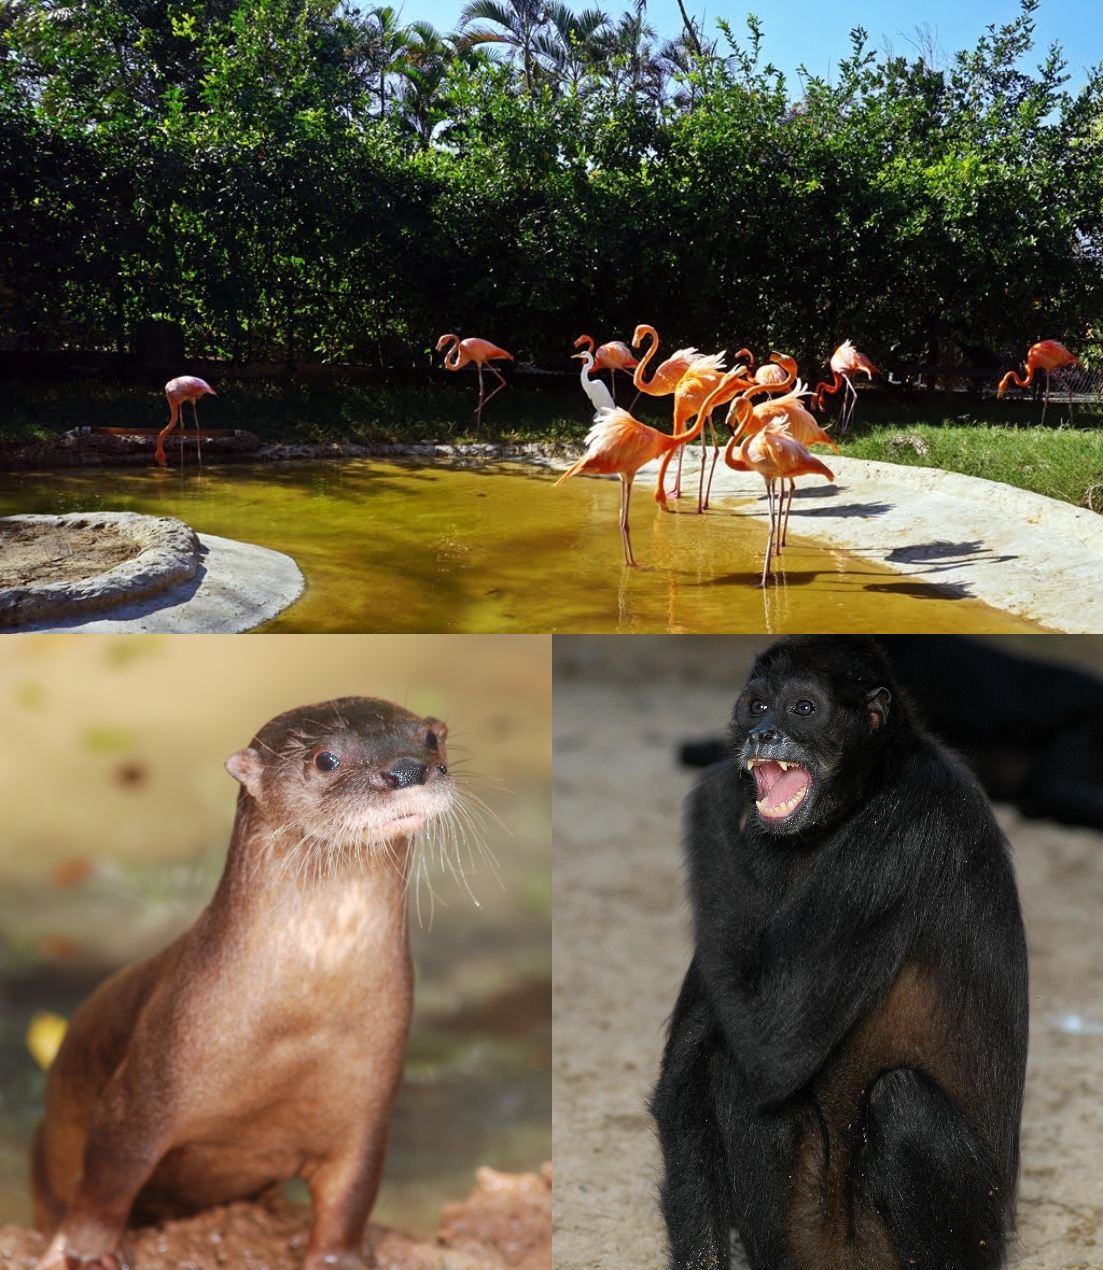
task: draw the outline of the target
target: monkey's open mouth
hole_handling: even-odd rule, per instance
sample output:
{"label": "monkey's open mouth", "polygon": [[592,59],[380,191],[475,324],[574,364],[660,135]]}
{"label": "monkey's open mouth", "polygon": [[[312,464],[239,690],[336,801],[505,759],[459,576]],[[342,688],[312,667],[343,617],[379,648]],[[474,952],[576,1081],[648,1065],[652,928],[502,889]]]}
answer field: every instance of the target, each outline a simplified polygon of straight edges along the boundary
{"label": "monkey's open mouth", "polygon": [[807,770],[798,764],[776,760],[751,758],[747,760],[748,769],[752,770],[756,781],[758,797],[756,805],[760,814],[766,819],[781,820],[792,814],[804,799],[811,785],[811,777]]}

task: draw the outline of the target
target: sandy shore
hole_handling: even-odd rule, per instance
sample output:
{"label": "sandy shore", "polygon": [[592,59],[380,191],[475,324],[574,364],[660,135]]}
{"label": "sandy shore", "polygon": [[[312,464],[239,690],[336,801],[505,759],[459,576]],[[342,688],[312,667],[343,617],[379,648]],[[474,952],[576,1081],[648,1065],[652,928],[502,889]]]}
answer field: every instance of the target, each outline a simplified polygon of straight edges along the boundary
{"label": "sandy shore", "polygon": [[[688,641],[682,671],[665,671],[654,640],[639,640],[639,653],[623,648],[615,671],[591,640],[579,642],[568,657],[556,641],[554,821],[554,1146],[556,1170],[553,1247],[556,1270],[662,1270],[666,1244],[655,1200],[659,1161],[645,1102],[657,1074],[665,1023],[689,958],[688,919],[680,879],[680,804],[694,774],[676,766],[675,746],[684,739],[718,734],[760,638],[737,643],[724,664],[701,655],[698,641]],[[1022,1142],[1023,1160],[1015,1270],[1103,1266],[1103,1035],[1066,1033],[1056,1023],[1070,1013],[1097,1024],[1103,1022],[1103,835],[1022,820],[1011,807],[997,812],[1012,843],[1026,921],[1031,962],[1031,1034]]]}

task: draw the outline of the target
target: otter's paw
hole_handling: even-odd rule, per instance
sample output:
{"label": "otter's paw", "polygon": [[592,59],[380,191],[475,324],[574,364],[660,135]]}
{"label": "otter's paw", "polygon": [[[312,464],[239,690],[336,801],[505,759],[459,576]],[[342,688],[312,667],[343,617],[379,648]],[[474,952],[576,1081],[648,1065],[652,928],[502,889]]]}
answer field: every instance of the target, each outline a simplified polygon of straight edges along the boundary
{"label": "otter's paw", "polygon": [[130,1270],[119,1254],[109,1251],[85,1254],[73,1247],[69,1247],[64,1233],[59,1232],[49,1246],[38,1264],[38,1270],[81,1270],[85,1267],[101,1270]]}
{"label": "otter's paw", "polygon": [[358,1252],[349,1250],[338,1252],[325,1253],[319,1250],[308,1250],[303,1263],[303,1270],[366,1270],[366,1263]]}

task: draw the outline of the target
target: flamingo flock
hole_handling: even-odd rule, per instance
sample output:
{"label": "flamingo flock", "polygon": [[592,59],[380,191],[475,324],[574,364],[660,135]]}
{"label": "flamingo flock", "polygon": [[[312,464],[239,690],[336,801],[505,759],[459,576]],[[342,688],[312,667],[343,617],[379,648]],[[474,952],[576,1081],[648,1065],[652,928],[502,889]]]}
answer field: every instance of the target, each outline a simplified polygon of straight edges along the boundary
{"label": "flamingo flock", "polygon": [[[776,353],[755,371],[753,355],[745,348],[736,353],[733,369],[726,370],[726,352],[704,355],[694,348],[679,349],[656,367],[649,380],[646,372],[659,351],[659,336],[653,326],[639,325],[631,341],[636,350],[648,343],[632,375],[637,394],[673,397],[673,422],[669,434],[638,421],[629,411],[614,407],[608,390],[588,377],[596,362],[591,337],[583,357],[582,387],[597,409],[583,456],[558,480],[558,485],[578,474],[618,475],[621,485],[619,524],[626,567],[640,567],[632,552],[629,519],[631,488],[639,469],[650,460],[661,459],[654,499],[667,509],[666,471],[677,452],[679,468],[669,498],[681,497],[681,462],[685,448],[699,435],[702,443],[697,512],[708,510],[712,478],[719,451],[712,413],[727,403],[727,424],[732,435],[724,451],[724,463],[732,470],[757,472],[765,482],[769,514],[767,544],[759,586],[765,587],[778,554],[784,546],[797,476],[818,475],[834,481],[834,473],[807,448],[824,444],[837,451],[837,445],[806,409],[801,399],[813,395],[797,377],[798,366],[792,356]],[[705,427],[712,432],[713,456],[711,468],[706,461]],[[823,385],[829,393],[838,387]]]}

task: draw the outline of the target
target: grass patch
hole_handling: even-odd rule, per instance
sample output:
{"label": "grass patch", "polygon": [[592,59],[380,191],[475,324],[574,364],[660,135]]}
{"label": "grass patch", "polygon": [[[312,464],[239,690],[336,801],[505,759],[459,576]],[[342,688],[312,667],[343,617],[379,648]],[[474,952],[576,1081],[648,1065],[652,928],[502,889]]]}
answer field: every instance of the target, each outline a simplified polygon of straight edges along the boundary
{"label": "grass patch", "polygon": [[[878,424],[841,441],[844,456],[916,466],[935,467],[1004,483],[1077,505],[1103,511],[1103,431],[1083,428],[1014,427],[983,424],[912,425],[906,429]],[[923,443],[917,447],[899,438],[914,438]]]}

